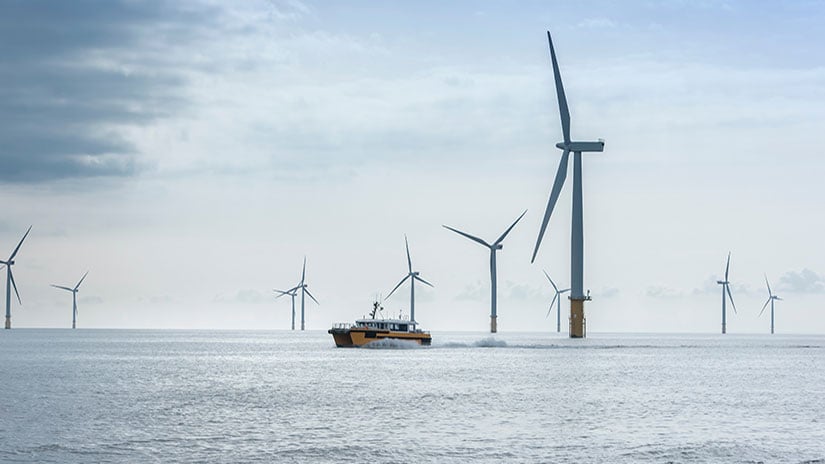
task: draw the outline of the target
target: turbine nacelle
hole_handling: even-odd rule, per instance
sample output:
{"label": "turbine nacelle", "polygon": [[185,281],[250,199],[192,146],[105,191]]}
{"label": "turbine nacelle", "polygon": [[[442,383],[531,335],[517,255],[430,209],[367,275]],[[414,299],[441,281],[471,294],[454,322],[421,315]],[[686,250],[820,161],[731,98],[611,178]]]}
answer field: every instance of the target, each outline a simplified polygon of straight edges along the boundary
{"label": "turbine nacelle", "polygon": [[566,150],[572,152],[603,152],[605,143],[603,139],[599,139],[598,141],[592,142],[579,141],[563,142],[556,143],[556,147],[562,150]]}
{"label": "turbine nacelle", "polygon": [[503,244],[498,244],[491,247],[491,248],[495,250],[499,250],[503,249]]}
{"label": "turbine nacelle", "polygon": [[727,285],[731,282],[727,281],[717,281],[717,284],[722,285]]}

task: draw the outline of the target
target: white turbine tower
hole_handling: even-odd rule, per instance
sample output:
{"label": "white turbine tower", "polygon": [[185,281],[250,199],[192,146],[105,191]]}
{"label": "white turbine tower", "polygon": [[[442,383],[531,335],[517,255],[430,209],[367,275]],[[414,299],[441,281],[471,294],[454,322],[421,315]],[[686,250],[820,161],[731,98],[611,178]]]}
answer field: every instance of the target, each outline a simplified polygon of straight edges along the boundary
{"label": "white turbine tower", "polygon": [[72,324],[72,329],[76,329],[76,320],[78,311],[77,308],[77,293],[81,284],[85,278],[88,274],[88,270],[80,280],[74,288],[51,284],[51,286],[60,289],[72,292],[73,298]]}
{"label": "white turbine tower", "polygon": [[582,152],[602,152],[604,148],[604,141],[572,141],[570,133],[570,116],[556,56],[549,30],[547,33],[562,126],[563,142],[556,143],[556,147],[563,151],[546,210],[538,236],[531,261],[535,261],[542,239],[566,178],[570,153],[574,153],[573,170],[572,227],[571,246],[571,315],[570,338],[580,338],[585,336],[584,319],[584,301],[590,300],[589,295],[585,295],[583,280],[584,241],[583,230]]}
{"label": "white turbine tower", "polygon": [[560,322],[561,300],[561,295],[571,290],[570,288],[559,290],[559,289],[554,282],[550,277],[546,271],[543,271],[545,275],[553,287],[555,292],[552,300],[546,317],[551,313],[553,308],[553,304],[556,303],[557,308],[557,332],[560,332]]}
{"label": "white turbine tower", "polygon": [[783,300],[778,296],[773,294],[768,281],[767,276],[765,276],[766,284],[769,296],[762,309],[759,314],[760,317],[764,312],[769,302],[771,306],[771,334],[774,334],[774,302]]}
{"label": "white turbine tower", "polygon": [[282,297],[280,296],[288,295],[291,297],[292,309],[291,330],[295,331],[295,319],[296,315],[295,306],[295,297],[297,296],[297,292],[300,287],[301,286],[297,286],[285,291],[283,291],[276,289],[272,289],[279,294],[276,299]]}
{"label": "white turbine tower", "polygon": [[735,313],[736,313],[736,309],[734,301],[730,289],[729,275],[730,259],[731,255],[730,251],[727,258],[727,262],[725,270],[725,276],[724,280],[717,281],[717,285],[718,284],[722,286],[722,334],[726,334],[726,301],[728,297]]}
{"label": "white turbine tower", "polygon": [[5,261],[0,260],[0,265],[5,265],[7,269],[6,290],[6,304],[5,325],[5,329],[11,329],[11,288],[13,287],[19,303],[22,306],[22,302],[13,276],[12,267],[15,263],[14,259],[18,252],[23,242],[31,230],[32,226],[31,225],[8,259]]}
{"label": "white turbine tower", "polygon": [[305,277],[306,277],[306,257],[304,257],[301,280],[298,288],[301,292],[301,330],[304,331],[305,329],[305,295],[309,296],[316,304],[321,305],[310,292],[309,292]]}
{"label": "white turbine tower", "polygon": [[410,299],[410,321],[415,322],[415,293],[414,289],[416,280],[431,287],[434,286],[419,276],[420,273],[412,270],[412,267],[407,237],[405,234],[405,241],[408,264],[408,273],[392,290],[388,295],[387,300],[406,280],[410,279],[411,290]]}
{"label": "white turbine tower", "polygon": [[496,252],[503,248],[502,242],[514,227],[526,213],[526,209],[505,232],[492,244],[490,244],[479,238],[445,225],[443,227],[465,237],[486,247],[490,250],[491,295],[491,333],[497,333],[497,291],[496,284],[497,280],[496,275]]}

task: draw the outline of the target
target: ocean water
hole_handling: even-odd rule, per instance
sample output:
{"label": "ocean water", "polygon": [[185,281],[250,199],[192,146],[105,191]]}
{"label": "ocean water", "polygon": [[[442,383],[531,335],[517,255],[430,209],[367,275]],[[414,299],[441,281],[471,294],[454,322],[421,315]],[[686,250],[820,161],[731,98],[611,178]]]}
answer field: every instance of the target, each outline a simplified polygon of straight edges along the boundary
{"label": "ocean water", "polygon": [[586,340],[571,340],[555,334],[434,333],[433,347],[418,348],[391,343],[374,349],[336,349],[326,332],[250,331],[13,330],[0,333],[0,463],[174,462],[603,462],[608,463],[723,462],[825,462],[825,336],[620,335],[592,334]]}

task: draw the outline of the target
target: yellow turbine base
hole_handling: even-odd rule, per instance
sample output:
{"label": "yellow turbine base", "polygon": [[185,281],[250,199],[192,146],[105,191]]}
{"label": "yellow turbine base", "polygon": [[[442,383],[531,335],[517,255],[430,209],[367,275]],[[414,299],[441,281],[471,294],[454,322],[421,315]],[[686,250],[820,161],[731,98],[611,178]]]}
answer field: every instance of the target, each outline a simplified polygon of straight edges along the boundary
{"label": "yellow turbine base", "polygon": [[584,311],[584,300],[580,299],[571,299],[570,314],[570,323],[569,334],[570,338],[584,338],[586,335]]}

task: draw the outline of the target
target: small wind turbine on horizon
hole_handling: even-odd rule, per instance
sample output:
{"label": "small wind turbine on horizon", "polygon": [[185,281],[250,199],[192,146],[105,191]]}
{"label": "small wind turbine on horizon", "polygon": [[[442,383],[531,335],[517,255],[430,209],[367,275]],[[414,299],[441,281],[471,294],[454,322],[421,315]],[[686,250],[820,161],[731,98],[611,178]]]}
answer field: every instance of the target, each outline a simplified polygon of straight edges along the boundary
{"label": "small wind turbine on horizon", "polygon": [[23,242],[31,230],[32,226],[31,225],[9,257],[6,261],[0,260],[0,265],[5,265],[7,270],[6,289],[6,304],[5,325],[5,329],[11,329],[11,288],[13,287],[19,303],[22,306],[22,302],[12,272],[12,267],[15,263],[15,258]]}
{"label": "small wind turbine on horizon", "polygon": [[556,304],[557,308],[557,332],[561,333],[560,332],[560,322],[561,300],[561,295],[571,290],[569,288],[560,290],[551,278],[547,272],[543,270],[544,274],[547,278],[553,287],[555,292],[552,300],[546,317],[548,317],[552,311],[554,302]]}
{"label": "small wind turbine on horizon", "polygon": [[308,287],[306,283],[306,257],[304,257],[301,280],[298,288],[301,292],[301,331],[305,331],[305,295],[309,296],[316,304],[321,305],[316,298],[309,292]]}
{"label": "small wind turbine on horizon", "polygon": [[783,300],[778,296],[773,294],[768,281],[767,275],[765,275],[765,279],[768,292],[769,296],[758,316],[759,318],[765,310],[769,302],[771,306],[771,334],[774,334],[774,302]]}
{"label": "small wind turbine on horizon", "polygon": [[556,147],[563,151],[537,239],[531,262],[534,262],[551,216],[566,178],[570,152],[574,155],[573,166],[572,230],[571,235],[571,309],[570,338],[580,338],[585,336],[584,313],[584,302],[590,300],[589,295],[585,295],[583,282],[584,250],[582,177],[582,152],[604,152],[604,141],[572,141],[570,131],[571,119],[550,31],[547,32],[563,135],[563,142],[556,143]]}
{"label": "small wind turbine on horizon", "polygon": [[469,239],[486,247],[490,250],[491,295],[491,333],[497,333],[497,314],[496,261],[496,252],[503,248],[502,242],[505,238],[525,214],[527,211],[526,209],[497,240],[492,245],[479,238],[448,226],[443,225],[443,227]]}
{"label": "small wind turbine on horizon", "polygon": [[295,319],[296,315],[295,306],[295,299],[297,295],[297,291],[300,289],[300,285],[285,291],[276,289],[272,289],[279,294],[276,299],[282,296],[287,295],[291,296],[292,310],[291,326],[291,330],[295,331]]}
{"label": "small wind turbine on horizon", "polygon": [[722,285],[722,334],[726,334],[726,301],[728,297],[736,315],[736,307],[730,290],[729,273],[731,253],[729,251],[725,271],[725,277],[723,281],[717,281],[717,284]]}
{"label": "small wind turbine on horizon", "polygon": [[421,274],[417,271],[413,271],[411,261],[408,240],[405,234],[405,241],[408,264],[408,273],[391,291],[386,298],[388,299],[405,281],[409,279],[411,288],[410,301],[410,321],[415,322],[415,293],[414,289],[416,280],[431,287],[434,286],[419,276]]}
{"label": "small wind turbine on horizon", "polygon": [[76,329],[76,320],[78,311],[77,306],[77,293],[81,284],[88,274],[88,270],[73,288],[51,284],[52,287],[72,292],[73,298],[72,324],[72,329]]}

